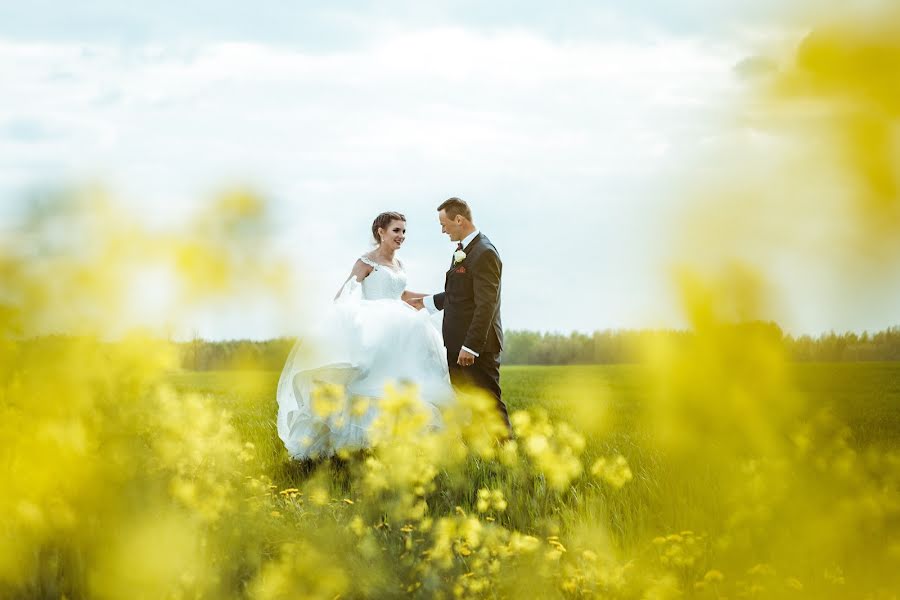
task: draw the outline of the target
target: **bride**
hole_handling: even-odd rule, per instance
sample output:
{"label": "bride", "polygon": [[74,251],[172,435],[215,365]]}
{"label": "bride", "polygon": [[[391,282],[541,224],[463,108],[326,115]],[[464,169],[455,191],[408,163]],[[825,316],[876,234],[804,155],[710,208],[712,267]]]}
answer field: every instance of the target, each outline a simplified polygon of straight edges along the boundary
{"label": "bride", "polygon": [[377,247],[358,259],[327,313],[318,319],[294,346],[286,362],[277,387],[278,416],[277,430],[289,453],[295,460],[333,455],[342,450],[354,450],[371,446],[369,432],[378,413],[378,399],[385,395],[385,386],[393,382],[410,382],[417,386],[419,397],[432,414],[435,426],[439,421],[439,408],[453,399],[442,337],[425,311],[418,311],[408,303],[425,295],[406,290],[407,277],[402,263],[395,255],[405,239],[406,221],[402,213],[386,212],[377,216],[371,227]]}

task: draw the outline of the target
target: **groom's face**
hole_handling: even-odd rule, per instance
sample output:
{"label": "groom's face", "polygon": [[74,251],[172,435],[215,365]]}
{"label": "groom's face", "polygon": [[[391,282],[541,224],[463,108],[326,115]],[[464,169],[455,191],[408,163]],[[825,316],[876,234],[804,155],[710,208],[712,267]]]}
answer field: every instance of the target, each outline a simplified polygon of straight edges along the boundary
{"label": "groom's face", "polygon": [[451,241],[459,241],[463,239],[463,230],[462,217],[458,216],[450,219],[444,210],[439,210],[439,221],[441,225],[442,233],[447,234]]}

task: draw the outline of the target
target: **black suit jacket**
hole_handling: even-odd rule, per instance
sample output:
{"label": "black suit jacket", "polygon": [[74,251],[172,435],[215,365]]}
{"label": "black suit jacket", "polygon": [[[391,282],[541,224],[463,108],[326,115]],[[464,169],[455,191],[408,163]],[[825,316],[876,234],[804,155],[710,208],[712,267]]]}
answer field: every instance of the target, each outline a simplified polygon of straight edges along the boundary
{"label": "black suit jacket", "polygon": [[499,353],[502,349],[503,334],[500,313],[500,305],[502,264],[497,250],[487,237],[479,233],[464,250],[466,257],[462,262],[451,267],[445,277],[445,291],[434,295],[435,308],[444,311],[443,328],[444,342],[450,356],[457,355],[462,345],[478,353]]}

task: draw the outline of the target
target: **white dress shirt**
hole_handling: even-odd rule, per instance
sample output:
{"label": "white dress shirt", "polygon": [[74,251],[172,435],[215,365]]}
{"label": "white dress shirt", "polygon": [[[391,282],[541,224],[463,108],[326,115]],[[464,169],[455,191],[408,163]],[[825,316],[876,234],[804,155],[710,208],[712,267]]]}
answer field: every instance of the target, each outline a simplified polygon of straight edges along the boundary
{"label": "white dress shirt", "polygon": [[[431,314],[439,312],[434,303],[433,295],[423,297],[423,303],[426,309]],[[475,238],[480,232],[478,228],[464,238],[461,243],[463,248],[467,247]],[[463,345],[462,349],[478,358],[479,354]]]}

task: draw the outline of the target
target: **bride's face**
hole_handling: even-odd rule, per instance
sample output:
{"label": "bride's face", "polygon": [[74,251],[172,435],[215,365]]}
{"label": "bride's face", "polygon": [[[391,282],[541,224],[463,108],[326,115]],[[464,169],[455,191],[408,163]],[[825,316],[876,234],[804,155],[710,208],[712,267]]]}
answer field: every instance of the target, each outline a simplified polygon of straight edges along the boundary
{"label": "bride's face", "polygon": [[381,246],[396,250],[399,249],[405,239],[406,227],[406,222],[399,220],[394,220],[388,225],[387,229],[381,228],[379,231],[382,239]]}

